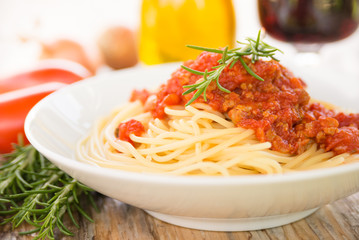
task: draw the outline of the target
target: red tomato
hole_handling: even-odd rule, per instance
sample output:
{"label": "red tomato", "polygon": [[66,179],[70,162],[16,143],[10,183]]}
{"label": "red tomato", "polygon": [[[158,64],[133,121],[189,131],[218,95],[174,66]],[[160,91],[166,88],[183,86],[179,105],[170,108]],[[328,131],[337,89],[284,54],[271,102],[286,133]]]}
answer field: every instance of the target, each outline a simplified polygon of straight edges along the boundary
{"label": "red tomato", "polygon": [[91,75],[89,71],[81,65],[77,63],[66,60],[46,60],[41,62],[37,68],[32,70],[23,72],[4,79],[0,79],[0,94],[14,90],[20,89],[28,87],[45,83],[53,82],[57,82],[70,84],[80,79],[87,77]]}
{"label": "red tomato", "polygon": [[59,65],[56,67],[56,63],[54,62],[55,65],[46,65],[32,71],[21,73],[5,79],[0,79],[0,153],[6,153],[12,151],[12,143],[17,143],[19,134],[22,134],[26,144],[27,142],[23,128],[26,115],[37,102],[52,92],[62,87],[91,75],[90,73],[80,65],[76,63],[71,63],[67,62],[66,65]]}

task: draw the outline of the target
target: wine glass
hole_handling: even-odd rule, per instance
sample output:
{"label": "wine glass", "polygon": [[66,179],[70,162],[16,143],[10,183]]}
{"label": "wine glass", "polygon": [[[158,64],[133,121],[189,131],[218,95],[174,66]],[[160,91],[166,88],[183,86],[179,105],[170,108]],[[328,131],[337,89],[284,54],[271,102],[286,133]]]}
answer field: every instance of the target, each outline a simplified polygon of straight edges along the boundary
{"label": "wine glass", "polygon": [[324,44],[341,40],[346,38],[355,32],[358,26],[359,18],[359,0],[258,0],[258,9],[260,21],[267,34],[277,40],[287,42],[293,44],[298,53],[295,60],[296,65],[305,63],[311,65],[319,63],[319,51]]}

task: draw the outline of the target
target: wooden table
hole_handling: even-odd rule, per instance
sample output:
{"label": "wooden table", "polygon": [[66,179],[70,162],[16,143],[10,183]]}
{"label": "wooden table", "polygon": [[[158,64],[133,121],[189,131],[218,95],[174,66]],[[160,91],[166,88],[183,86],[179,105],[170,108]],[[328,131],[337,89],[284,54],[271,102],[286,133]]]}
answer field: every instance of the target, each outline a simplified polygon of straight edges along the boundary
{"label": "wooden table", "polygon": [[[98,194],[95,198],[100,209],[100,213],[86,206],[82,206],[91,213],[95,223],[92,223],[82,217],[77,216],[81,228],[79,229],[73,226],[68,227],[75,234],[74,237],[65,237],[57,232],[56,239],[75,240],[91,239],[96,240],[138,239],[143,240],[161,239],[166,240],[170,239],[183,240],[199,239],[212,240],[259,239],[289,239],[293,240],[300,239],[321,239],[325,240],[330,239],[359,239],[359,191],[358,193],[325,206],[321,208],[309,217],[291,224],[266,230],[242,232],[216,232],[193,230],[171,225],[156,219],[147,214],[142,210]],[[11,225],[0,226],[0,240],[27,239],[32,239],[32,236],[19,236],[18,232],[31,229],[26,224],[15,230],[11,230]],[[65,222],[68,226],[72,224],[67,218]]]}

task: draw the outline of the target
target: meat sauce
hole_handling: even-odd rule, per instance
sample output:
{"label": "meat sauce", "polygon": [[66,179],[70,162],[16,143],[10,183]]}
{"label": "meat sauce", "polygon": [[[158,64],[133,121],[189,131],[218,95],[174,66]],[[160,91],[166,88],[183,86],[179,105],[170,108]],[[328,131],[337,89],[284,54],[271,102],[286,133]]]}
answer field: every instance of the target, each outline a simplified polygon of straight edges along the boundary
{"label": "meat sauce", "polygon": [[[249,74],[238,61],[232,68],[226,68],[222,73],[219,79],[220,84],[232,92],[226,93],[218,89],[215,82],[211,83],[206,91],[207,103],[214,109],[228,116],[236,126],[254,130],[257,138],[260,142],[269,141],[272,145],[272,149],[284,153],[298,154],[304,151],[313,141],[327,151],[332,151],[336,154],[359,152],[359,114],[346,114],[327,109],[319,103],[310,103],[310,97],[305,89],[306,85],[301,79],[296,77],[287,69],[275,61],[264,61],[260,60],[253,63],[248,59],[244,59],[249,67],[258,75],[262,77],[265,81],[259,81]],[[194,93],[183,95],[184,90],[183,86],[196,83],[201,77],[179,68],[172,75],[166,84],[161,85],[159,90],[155,93],[156,97],[155,103],[147,107],[155,118],[165,118],[164,107],[181,104],[183,105],[191,99]],[[218,61],[222,56],[216,53],[203,52],[196,60],[191,60],[184,63],[185,66],[198,71],[213,70],[214,66],[218,65]],[[144,103],[150,94],[146,91],[138,91],[133,93],[131,100],[139,99]],[[205,102],[201,95],[195,102]]]}

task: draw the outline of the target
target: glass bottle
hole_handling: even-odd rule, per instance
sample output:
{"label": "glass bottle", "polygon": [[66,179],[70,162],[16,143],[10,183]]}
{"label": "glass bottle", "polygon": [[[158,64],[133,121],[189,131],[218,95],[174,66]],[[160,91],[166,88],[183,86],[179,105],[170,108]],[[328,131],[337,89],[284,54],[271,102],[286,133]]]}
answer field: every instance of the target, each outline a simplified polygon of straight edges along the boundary
{"label": "glass bottle", "polygon": [[141,61],[146,64],[156,64],[175,61],[182,61],[195,58],[200,52],[186,47],[186,45],[193,45],[216,48],[224,47],[228,46],[233,47],[235,43],[235,17],[233,5],[231,0],[143,0],[142,5],[139,52]]}

